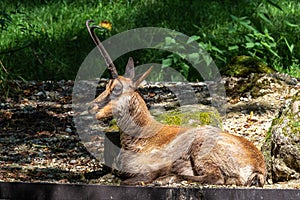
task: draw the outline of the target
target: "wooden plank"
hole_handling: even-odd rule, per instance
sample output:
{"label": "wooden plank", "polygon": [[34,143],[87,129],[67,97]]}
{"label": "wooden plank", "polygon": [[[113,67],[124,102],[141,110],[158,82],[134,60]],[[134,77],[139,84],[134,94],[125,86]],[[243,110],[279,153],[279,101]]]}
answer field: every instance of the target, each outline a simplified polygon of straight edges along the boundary
{"label": "wooden plank", "polygon": [[270,200],[283,199],[296,200],[300,199],[300,190],[286,189],[256,189],[252,188],[240,189],[214,188],[173,188],[151,187],[114,186],[93,185],[77,184],[60,184],[40,183],[0,182],[0,199],[7,199],[18,200],[27,199],[50,200],[83,200],[106,199],[143,200],[188,199],[224,200],[241,199],[257,199]]}

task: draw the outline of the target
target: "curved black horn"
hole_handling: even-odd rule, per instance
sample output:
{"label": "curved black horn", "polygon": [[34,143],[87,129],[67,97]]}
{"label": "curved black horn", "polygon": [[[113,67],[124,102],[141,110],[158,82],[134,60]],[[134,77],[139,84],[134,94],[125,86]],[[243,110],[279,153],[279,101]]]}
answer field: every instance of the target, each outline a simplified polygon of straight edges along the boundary
{"label": "curved black horn", "polygon": [[111,74],[114,79],[118,77],[118,74],[115,66],[111,58],[106,50],[97,36],[94,30],[97,29],[101,29],[101,27],[97,26],[94,25],[90,27],[90,23],[95,21],[91,20],[87,20],[86,22],[86,26],[90,35],[97,47],[100,53],[104,59],[107,66]]}

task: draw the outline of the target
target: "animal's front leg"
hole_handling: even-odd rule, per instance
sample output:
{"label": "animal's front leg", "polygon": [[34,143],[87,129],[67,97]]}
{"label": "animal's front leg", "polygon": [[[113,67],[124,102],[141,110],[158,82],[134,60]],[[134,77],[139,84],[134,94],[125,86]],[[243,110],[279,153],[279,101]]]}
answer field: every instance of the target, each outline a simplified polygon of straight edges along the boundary
{"label": "animal's front leg", "polygon": [[121,151],[118,157],[119,165],[119,170],[124,172],[128,174],[127,179],[123,180],[123,184],[132,185],[138,185],[150,183],[154,181],[155,179],[168,173],[170,166],[169,162],[161,158],[161,156],[157,156],[156,154],[142,153],[133,153],[128,151],[122,150]]}
{"label": "animal's front leg", "polygon": [[131,177],[121,182],[121,184],[128,185],[142,185],[147,184],[152,182],[156,179],[157,175],[154,173],[148,173],[144,174],[135,174]]}

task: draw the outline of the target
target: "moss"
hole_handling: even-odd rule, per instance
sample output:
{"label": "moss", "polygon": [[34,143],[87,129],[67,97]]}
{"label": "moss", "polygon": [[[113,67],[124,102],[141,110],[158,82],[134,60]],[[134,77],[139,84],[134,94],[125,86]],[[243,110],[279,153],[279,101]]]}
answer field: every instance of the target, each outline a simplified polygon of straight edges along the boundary
{"label": "moss", "polygon": [[265,139],[266,144],[267,143],[271,142],[271,138],[272,134],[271,128],[270,127],[266,134]]}
{"label": "moss", "polygon": [[165,120],[166,124],[175,125],[181,125],[183,120],[183,115],[178,113],[176,114],[175,114],[171,116],[166,116],[164,122]]}
{"label": "moss", "polygon": [[[276,166],[276,162],[282,162],[284,167],[285,165],[289,169],[299,172],[300,170],[299,164],[300,164],[299,158],[300,152],[300,145],[299,141],[300,135],[300,118],[299,113],[294,113],[291,108],[294,102],[300,100],[300,92],[296,95],[294,95],[288,107],[286,107],[278,117],[273,120],[272,125],[266,136],[264,145],[262,149],[265,157],[268,169],[268,176],[271,170],[277,176],[272,180],[278,181],[278,177],[282,177],[283,176],[280,171],[273,171],[274,166]],[[277,134],[283,134],[286,139],[282,140],[272,136],[272,133]],[[273,132],[277,130],[275,129],[279,129],[279,133]],[[292,174],[295,172],[288,172],[288,174]],[[273,166],[273,168],[270,167]]]}
{"label": "moss", "polygon": [[[287,136],[293,133],[294,137],[300,138],[300,118],[299,113],[293,113],[291,108],[285,111],[287,112],[281,117],[288,120],[287,126],[285,126],[284,136],[285,135]],[[300,92],[299,92],[293,97],[290,107],[296,101],[300,101],[300,95],[299,97]],[[290,131],[286,131],[287,127],[288,127]]]}
{"label": "moss", "polygon": [[165,124],[174,125],[182,125],[191,126],[195,127],[205,125],[210,125],[222,128],[222,123],[220,114],[216,112],[212,111],[198,111],[182,112],[177,110],[173,110],[173,111],[166,112],[159,115],[155,117],[158,121]]}
{"label": "moss", "polygon": [[243,55],[241,56],[236,56],[226,65],[225,70],[222,71],[222,74],[229,76],[244,77],[245,77],[252,73],[273,73],[276,71],[275,70],[265,64],[261,62],[255,58],[248,56]]}
{"label": "moss", "polygon": [[219,114],[211,111],[207,111],[209,112],[203,112],[199,113],[199,118],[202,126],[203,125],[207,125],[218,126],[220,123],[221,125],[221,119]]}
{"label": "moss", "polygon": [[[284,114],[277,118],[273,120],[271,128],[272,127],[275,125],[278,125],[283,124],[285,120],[287,120],[287,124],[286,122],[284,126],[282,126],[282,131],[283,135],[290,137],[292,133],[292,136],[293,134],[295,138],[296,137],[300,138],[300,125],[299,121],[300,119],[297,119],[293,113],[289,111],[286,111]],[[268,134],[266,136],[266,142],[270,137],[271,139],[271,132],[269,136],[269,131]]]}
{"label": "moss", "polygon": [[105,131],[109,132],[119,132],[120,131],[118,126],[117,125],[116,119],[112,119],[109,124],[109,126],[108,130]]}
{"label": "moss", "polygon": [[271,148],[272,150],[271,143],[271,139],[269,139],[268,142],[265,142],[262,147],[261,150],[265,159],[267,171],[267,179],[271,179],[272,177],[272,172],[271,174],[272,168],[272,159]]}
{"label": "moss", "polygon": [[260,86],[257,87],[257,84],[258,80],[260,77],[256,75],[253,75],[255,76],[249,79],[245,82],[242,83],[244,84],[240,84],[240,86],[237,91],[238,93],[253,92],[258,88],[260,88]]}

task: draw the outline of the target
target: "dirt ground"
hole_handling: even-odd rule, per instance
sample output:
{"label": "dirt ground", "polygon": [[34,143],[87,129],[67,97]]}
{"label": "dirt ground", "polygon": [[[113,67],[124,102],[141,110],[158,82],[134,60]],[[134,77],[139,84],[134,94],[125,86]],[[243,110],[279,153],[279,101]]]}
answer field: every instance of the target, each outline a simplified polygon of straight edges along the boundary
{"label": "dirt ground", "polygon": [[[118,179],[92,155],[81,142],[75,127],[73,117],[75,113],[72,109],[72,92],[74,81],[42,82],[30,81],[32,82],[11,82],[10,85],[14,90],[7,94],[3,94],[0,105],[0,181],[11,182],[15,181],[28,182],[76,183],[117,184],[121,183]],[[278,91],[266,96],[267,95],[254,99],[246,99],[241,96],[233,98],[228,97],[227,114],[223,121],[224,129],[234,134],[238,134],[243,136],[255,143],[259,147],[261,147],[266,132],[270,126],[273,119],[285,99],[283,97],[290,94],[282,94],[282,91]],[[300,188],[299,180],[294,180],[286,183],[267,184],[265,188]],[[183,182],[180,186],[188,187],[197,185],[193,183]],[[273,102],[271,107],[267,107],[270,101]],[[152,91],[146,94],[153,97]]]}

